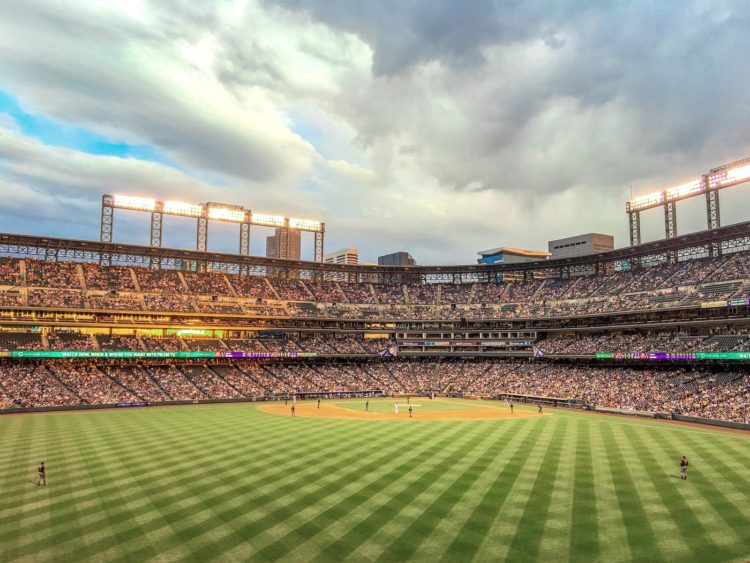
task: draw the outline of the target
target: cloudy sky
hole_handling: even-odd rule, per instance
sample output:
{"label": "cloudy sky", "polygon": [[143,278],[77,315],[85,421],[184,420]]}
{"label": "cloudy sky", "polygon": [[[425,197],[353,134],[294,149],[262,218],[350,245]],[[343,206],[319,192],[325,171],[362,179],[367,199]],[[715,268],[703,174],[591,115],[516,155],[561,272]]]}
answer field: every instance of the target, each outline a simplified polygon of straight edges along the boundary
{"label": "cloudy sky", "polygon": [[[750,156],[750,3],[743,1],[650,2],[438,0],[249,0],[245,1],[137,0],[4,0],[0,22],[0,231],[97,239],[101,193],[124,193],[198,202],[213,201],[240,204],[256,211],[325,220],[327,250],[354,245],[365,262],[395,250],[409,250],[420,263],[471,263],[477,250],[502,245],[545,249],[548,239],[594,231],[615,234],[617,246],[627,245],[626,199],[681,183],[719,164]],[[147,244],[147,216],[131,212],[116,212],[115,240]],[[750,192],[735,187],[722,193],[723,224],[750,219]],[[195,242],[191,220],[168,218],[164,245],[189,247]],[[696,200],[679,205],[679,232],[695,231],[705,226],[703,202]],[[210,225],[209,248],[236,251],[237,231],[231,224]],[[644,214],[644,239],[662,238],[663,218],[658,209]],[[263,253],[263,228],[253,232],[253,253]],[[310,258],[313,243],[306,241],[305,254]]]}

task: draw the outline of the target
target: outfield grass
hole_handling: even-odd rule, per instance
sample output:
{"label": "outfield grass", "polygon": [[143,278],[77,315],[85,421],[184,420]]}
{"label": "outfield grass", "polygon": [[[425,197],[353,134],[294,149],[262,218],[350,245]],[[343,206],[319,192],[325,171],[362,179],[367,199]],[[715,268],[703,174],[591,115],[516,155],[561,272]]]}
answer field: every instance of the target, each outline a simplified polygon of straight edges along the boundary
{"label": "outfield grass", "polygon": [[[220,405],[27,415],[0,418],[0,561],[238,560],[338,561],[355,560],[494,561],[498,560],[589,561],[744,561],[750,557],[750,437],[702,429],[567,411],[553,411],[553,416],[493,421],[417,421],[397,425],[386,421],[326,420],[265,414],[251,404]],[[47,461],[49,487],[35,487],[36,464]],[[689,481],[678,479],[678,459],[683,453],[691,459]],[[392,399],[370,405],[392,409]]]}

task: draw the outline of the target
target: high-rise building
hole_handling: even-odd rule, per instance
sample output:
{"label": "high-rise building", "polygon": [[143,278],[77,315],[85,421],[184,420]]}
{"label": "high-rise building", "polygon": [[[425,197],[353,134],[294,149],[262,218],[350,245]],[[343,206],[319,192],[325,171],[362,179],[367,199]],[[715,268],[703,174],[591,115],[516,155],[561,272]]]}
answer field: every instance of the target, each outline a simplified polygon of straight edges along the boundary
{"label": "high-rise building", "polygon": [[[354,248],[344,248],[334,252],[328,253],[324,255],[324,262],[330,264],[339,264],[356,265],[359,263],[358,258],[358,249]],[[325,272],[324,279],[332,281],[346,281],[348,275],[344,272]]]}
{"label": "high-rise building", "polygon": [[416,265],[415,259],[407,252],[403,251],[393,253],[378,257],[378,265],[393,266],[411,266]]}
{"label": "high-rise building", "polygon": [[344,248],[324,255],[324,263],[358,265],[358,249],[354,248]]}
{"label": "high-rise building", "polygon": [[300,260],[301,256],[301,231],[292,229],[277,228],[274,235],[266,237],[266,257],[273,258],[283,258],[293,260]]}

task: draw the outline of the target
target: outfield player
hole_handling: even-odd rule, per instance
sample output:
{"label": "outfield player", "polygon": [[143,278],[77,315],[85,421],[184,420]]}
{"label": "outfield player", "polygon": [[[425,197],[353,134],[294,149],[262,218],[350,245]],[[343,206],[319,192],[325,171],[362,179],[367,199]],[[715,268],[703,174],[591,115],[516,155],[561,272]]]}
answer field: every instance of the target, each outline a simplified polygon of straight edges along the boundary
{"label": "outfield player", "polygon": [[43,485],[45,486],[47,485],[46,478],[46,472],[45,465],[43,461],[41,461],[39,466],[38,469],[38,477],[37,486]]}
{"label": "outfield player", "polygon": [[540,415],[543,411],[542,404],[540,403],[538,403],[538,412]]}
{"label": "outfield player", "polygon": [[394,412],[397,416],[399,412],[399,406],[397,401],[395,401],[394,406]]}
{"label": "outfield player", "polygon": [[513,411],[514,407],[512,402],[510,402],[509,405],[510,410],[511,414],[512,415],[513,415]]}
{"label": "outfield player", "polygon": [[320,406],[320,398],[318,398],[317,401],[317,407],[319,410]]}
{"label": "outfield player", "polygon": [[366,403],[365,408],[366,412],[369,412],[369,400],[370,399],[366,400]]}
{"label": "outfield player", "polygon": [[409,418],[412,418],[412,412],[413,410],[411,405],[410,405],[408,410],[409,414]]}
{"label": "outfield player", "polygon": [[292,403],[291,410],[291,415],[292,417],[296,417],[295,409],[296,410],[294,403],[293,405]]}
{"label": "outfield player", "polygon": [[688,465],[689,465],[687,458],[683,455],[680,461],[680,476],[681,480],[687,480]]}

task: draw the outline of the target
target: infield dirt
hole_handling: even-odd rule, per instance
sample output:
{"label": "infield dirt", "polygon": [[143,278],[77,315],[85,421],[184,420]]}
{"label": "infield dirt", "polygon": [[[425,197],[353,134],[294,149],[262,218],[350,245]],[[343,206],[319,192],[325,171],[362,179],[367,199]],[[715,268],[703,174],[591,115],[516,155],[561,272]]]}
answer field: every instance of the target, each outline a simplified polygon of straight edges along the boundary
{"label": "infield dirt", "polygon": [[[302,417],[337,419],[379,420],[399,421],[420,420],[495,420],[536,417],[546,415],[524,410],[516,410],[513,415],[508,408],[500,407],[479,406],[462,410],[449,410],[441,411],[437,410],[425,411],[414,410],[413,418],[409,418],[408,412],[403,405],[398,415],[392,412],[370,412],[323,403],[318,408],[315,402],[308,403],[297,402],[295,416]],[[259,406],[259,410],[273,414],[291,416],[291,405],[272,404]]]}

